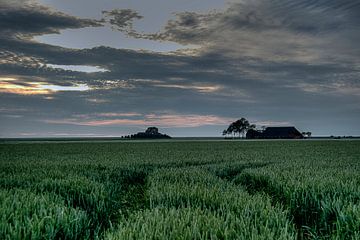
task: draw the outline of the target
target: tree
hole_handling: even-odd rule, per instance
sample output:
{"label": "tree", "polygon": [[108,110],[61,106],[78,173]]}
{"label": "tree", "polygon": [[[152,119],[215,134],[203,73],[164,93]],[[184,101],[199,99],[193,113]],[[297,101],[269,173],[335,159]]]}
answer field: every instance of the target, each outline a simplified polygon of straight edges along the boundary
{"label": "tree", "polygon": [[223,131],[223,136],[226,131],[226,134],[234,134],[234,135],[238,134],[239,137],[244,137],[246,133],[249,129],[253,129],[256,127],[255,124],[250,124],[249,121],[244,118],[241,118],[230,124],[228,128],[227,129]]}
{"label": "tree", "polygon": [[240,138],[241,137],[245,137],[244,136],[249,129],[254,129],[256,126],[254,124],[250,124],[249,121],[244,118],[241,118],[233,123],[234,127],[234,132],[238,134]]}
{"label": "tree", "polygon": [[[227,132],[225,133],[232,135],[230,134],[234,134],[234,123],[233,123],[231,124],[230,124],[228,128],[225,130],[223,130]],[[234,135],[233,136],[234,138]]]}
{"label": "tree", "polygon": [[146,134],[155,135],[159,133],[158,130],[158,128],[156,127],[148,127],[146,131],[145,132]]}

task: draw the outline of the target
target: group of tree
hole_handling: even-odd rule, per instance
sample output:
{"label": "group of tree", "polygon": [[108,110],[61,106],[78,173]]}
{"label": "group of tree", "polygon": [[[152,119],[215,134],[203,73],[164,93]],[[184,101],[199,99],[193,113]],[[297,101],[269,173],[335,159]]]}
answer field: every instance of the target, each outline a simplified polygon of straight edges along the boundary
{"label": "group of tree", "polygon": [[[222,135],[225,137],[229,137],[229,136],[233,138],[237,137],[242,138],[246,137],[246,133],[250,130],[254,130],[259,133],[264,133],[267,128],[264,126],[261,127],[261,129],[256,130],[256,126],[255,124],[251,124],[248,120],[244,118],[240,118],[229,125],[227,129],[223,130]],[[305,138],[310,138],[312,134],[311,132],[302,132],[301,135]]]}
{"label": "group of tree", "polygon": [[232,137],[238,136],[239,138],[244,137],[246,136],[246,132],[250,129],[255,129],[256,127],[256,125],[254,124],[250,124],[250,122],[244,118],[241,118],[231,123],[227,129],[223,130],[223,131],[222,135],[226,137],[230,135]]}
{"label": "group of tree", "polygon": [[129,139],[169,139],[171,138],[169,135],[163,134],[158,131],[158,128],[154,127],[150,127],[144,132],[139,132],[135,134],[124,136],[120,137],[122,138]]}

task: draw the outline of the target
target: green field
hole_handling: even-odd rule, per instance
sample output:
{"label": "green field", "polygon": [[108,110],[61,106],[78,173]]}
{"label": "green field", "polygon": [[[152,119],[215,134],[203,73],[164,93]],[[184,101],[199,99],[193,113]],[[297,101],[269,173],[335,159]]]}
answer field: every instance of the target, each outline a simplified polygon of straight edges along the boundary
{"label": "green field", "polygon": [[96,142],[0,143],[0,239],[191,239],[360,239],[360,141],[305,141],[225,141],[111,142]]}

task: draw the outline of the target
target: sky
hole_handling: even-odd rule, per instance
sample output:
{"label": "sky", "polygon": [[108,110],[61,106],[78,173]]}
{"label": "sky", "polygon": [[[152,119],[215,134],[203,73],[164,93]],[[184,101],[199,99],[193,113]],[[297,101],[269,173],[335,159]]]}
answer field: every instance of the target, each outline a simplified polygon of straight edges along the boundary
{"label": "sky", "polygon": [[313,136],[346,135],[360,136],[360,2],[352,0],[236,0],[71,0],[0,0],[0,138],[19,137],[85,137],[120,136],[143,131],[148,127],[155,126],[163,133],[178,137],[191,136],[221,136],[222,130],[235,120],[244,117],[258,126],[294,126],[301,131],[311,131]]}

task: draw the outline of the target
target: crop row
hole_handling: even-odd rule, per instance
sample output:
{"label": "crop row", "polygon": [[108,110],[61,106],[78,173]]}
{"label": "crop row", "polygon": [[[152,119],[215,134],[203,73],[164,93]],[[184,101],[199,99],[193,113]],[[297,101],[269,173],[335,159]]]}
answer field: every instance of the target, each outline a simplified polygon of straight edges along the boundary
{"label": "crop row", "polygon": [[108,234],[108,239],[296,239],[296,232],[294,226],[287,219],[287,212],[280,207],[275,207],[271,205],[270,199],[262,195],[251,196],[243,189],[219,178],[209,172],[196,168],[159,169],[150,174],[148,181],[147,197],[150,204],[149,209],[134,214],[118,226],[119,230]]}
{"label": "crop row", "polygon": [[337,142],[323,141],[299,141],[231,142],[199,142],[61,143],[0,144],[0,217],[0,239],[142,239],[334,239],[360,239],[360,161],[360,141]]}

